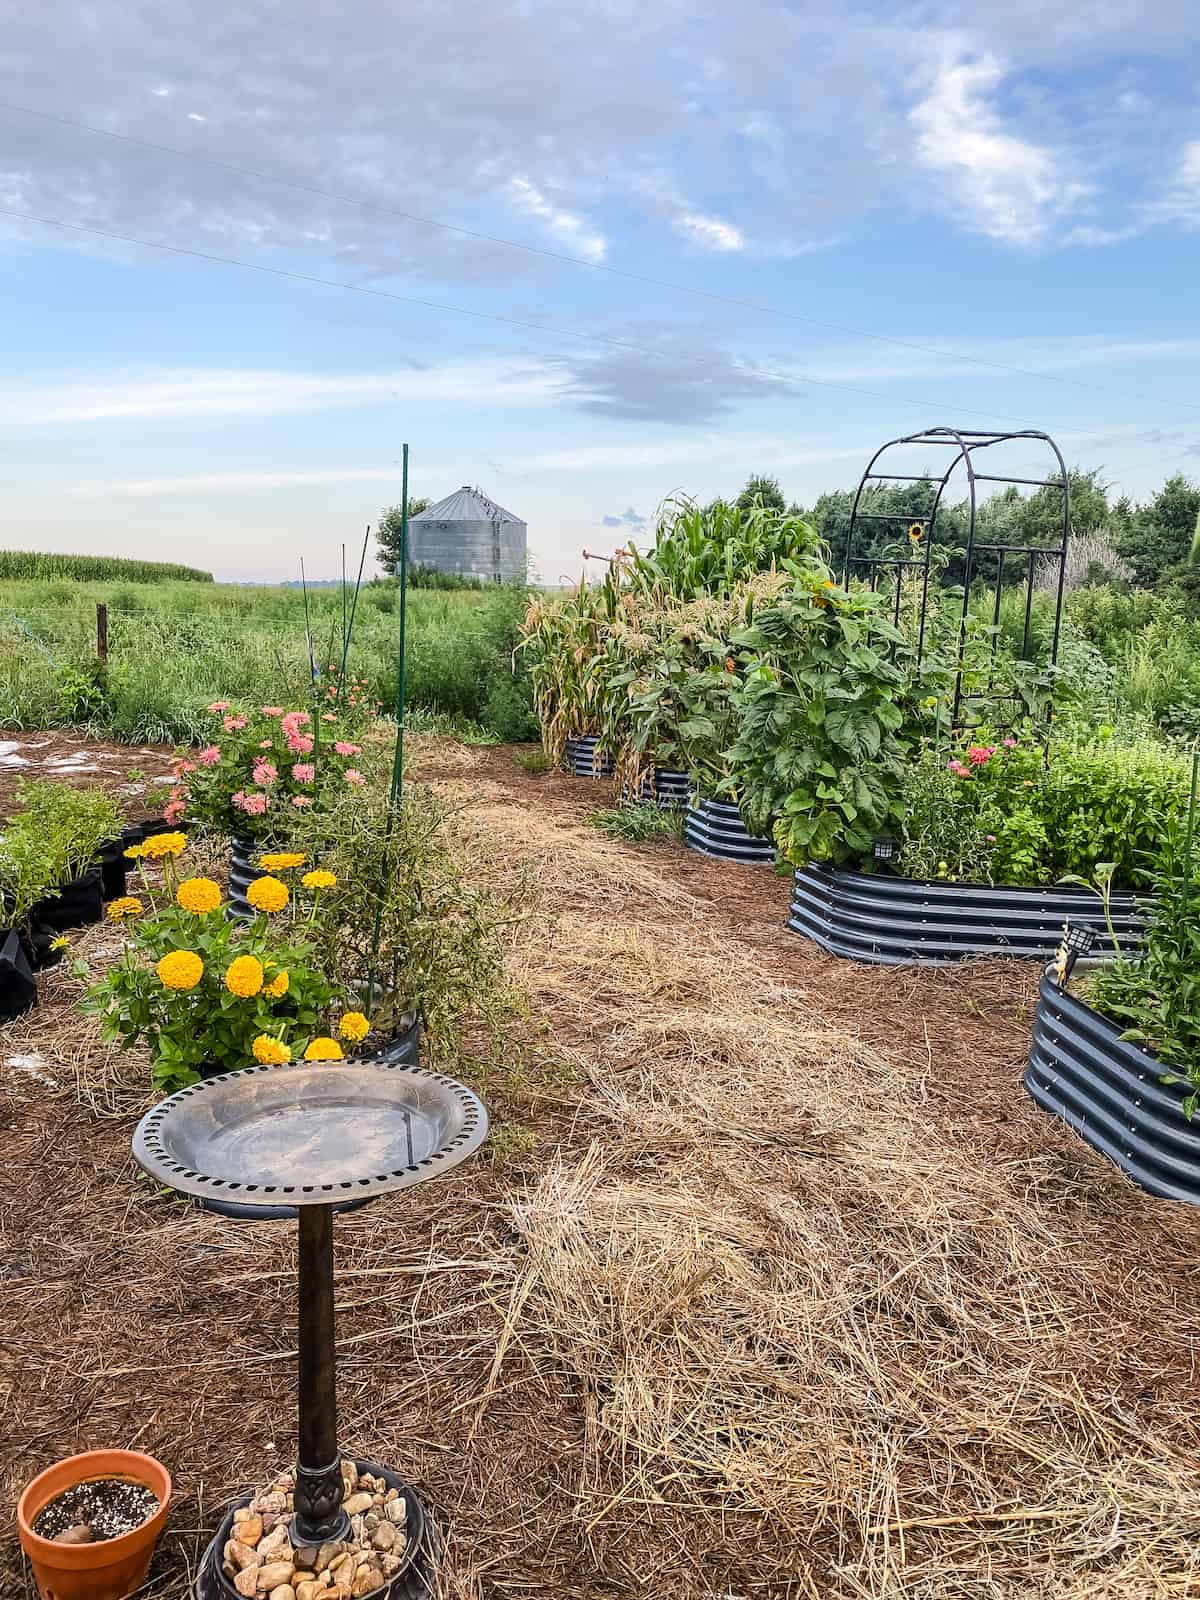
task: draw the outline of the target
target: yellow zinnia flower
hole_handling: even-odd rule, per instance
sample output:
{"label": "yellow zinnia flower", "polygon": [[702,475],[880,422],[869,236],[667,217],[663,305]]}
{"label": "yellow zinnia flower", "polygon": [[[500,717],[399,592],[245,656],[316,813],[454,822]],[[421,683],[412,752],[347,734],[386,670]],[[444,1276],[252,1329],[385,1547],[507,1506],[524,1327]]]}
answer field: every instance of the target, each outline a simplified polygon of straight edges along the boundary
{"label": "yellow zinnia flower", "polygon": [[106,908],[106,914],[109,919],[115,921],[120,921],[132,916],[141,914],[143,907],[142,901],[135,896],[124,896],[111,901]]}
{"label": "yellow zinnia flower", "polygon": [[176,893],[177,903],[186,911],[198,914],[206,914],[218,909],[221,905],[222,895],[220,887],[214,880],[204,877],[192,877],[180,883]]}
{"label": "yellow zinnia flower", "polygon": [[345,1057],[341,1047],[335,1039],[328,1037],[319,1037],[312,1040],[304,1052],[304,1060],[312,1062],[341,1060]]}
{"label": "yellow zinnia flower", "polygon": [[204,971],[203,961],[195,951],[184,950],[170,953],[159,960],[156,969],[160,981],[169,989],[181,991],[191,990],[199,983]]}
{"label": "yellow zinnia flower", "polygon": [[274,913],[282,910],[288,903],[289,893],[285,884],[279,879],[269,876],[265,876],[252,881],[247,890],[246,897],[249,904],[257,910]]}
{"label": "yellow zinnia flower", "polygon": [[141,849],[143,854],[153,859],[158,859],[169,856],[178,856],[187,846],[187,836],[181,832],[165,832],[151,836],[145,840]]}
{"label": "yellow zinnia flower", "polygon": [[335,887],[337,879],[335,874],[325,869],[315,869],[305,874],[301,881],[304,887],[314,890],[319,890]]}
{"label": "yellow zinnia flower", "polygon": [[365,1038],[370,1029],[370,1024],[366,1016],[360,1012],[352,1011],[344,1014],[339,1024],[339,1032],[342,1037],[356,1043]]}
{"label": "yellow zinnia flower", "polygon": [[288,992],[290,980],[288,971],[281,971],[270,981],[264,985],[263,994],[273,999],[280,998]]}
{"label": "yellow zinnia flower", "polygon": [[307,858],[305,854],[300,852],[277,852],[270,854],[265,854],[259,857],[259,866],[263,871],[272,872],[296,868],[303,865]]}
{"label": "yellow zinnia flower", "polygon": [[258,994],[263,986],[264,974],[262,965],[255,956],[243,955],[234,959],[225,975],[225,985],[230,992],[242,998],[250,998]]}
{"label": "yellow zinnia flower", "polygon": [[252,1045],[252,1051],[256,1061],[265,1065],[285,1064],[291,1061],[291,1049],[280,1040],[265,1034],[256,1037]]}
{"label": "yellow zinnia flower", "polygon": [[124,851],[124,856],[129,859],[134,860],[140,860],[146,853],[144,843],[140,843],[131,846]]}

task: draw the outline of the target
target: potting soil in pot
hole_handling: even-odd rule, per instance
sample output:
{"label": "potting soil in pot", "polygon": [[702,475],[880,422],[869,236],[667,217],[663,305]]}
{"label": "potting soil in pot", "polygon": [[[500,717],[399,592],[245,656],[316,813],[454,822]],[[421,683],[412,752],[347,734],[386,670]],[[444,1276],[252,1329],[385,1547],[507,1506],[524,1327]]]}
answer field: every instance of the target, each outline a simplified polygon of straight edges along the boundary
{"label": "potting soil in pot", "polygon": [[73,1485],[46,1505],[33,1522],[33,1531],[44,1539],[75,1543],[98,1542],[117,1538],[140,1526],[157,1511],[160,1503],[154,1492],[143,1484],[128,1479],[100,1478]]}
{"label": "potting soil in pot", "polygon": [[343,1461],[343,1507],[351,1519],[351,1539],[314,1548],[295,1549],[287,1533],[294,1508],[295,1473],[285,1473],[265,1492],[234,1513],[232,1535],[224,1549],[222,1571],[241,1595],[269,1594],[282,1586],[291,1587],[296,1600],[344,1600],[367,1595],[391,1580],[406,1562],[408,1543],[406,1501],[397,1489],[389,1489],[385,1481],[366,1472],[360,1477],[353,1462]]}

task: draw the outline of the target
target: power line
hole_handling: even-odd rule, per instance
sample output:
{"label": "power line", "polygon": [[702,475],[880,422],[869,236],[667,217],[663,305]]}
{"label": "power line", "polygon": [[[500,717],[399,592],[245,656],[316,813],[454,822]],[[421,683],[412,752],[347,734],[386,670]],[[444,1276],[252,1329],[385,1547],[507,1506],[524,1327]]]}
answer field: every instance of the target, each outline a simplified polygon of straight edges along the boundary
{"label": "power line", "polygon": [[0,109],[50,122],[131,146],[204,164],[233,174],[275,184],[338,203],[353,206],[464,237],[630,281],[749,310],[891,346],[1037,380],[1082,389],[1090,393],[1109,392],[1155,404],[1177,404],[1200,411],[1200,402],[1167,401],[1157,396],[1085,382],[888,335],[884,335],[791,311],[760,301],[664,279],[458,225],[377,202],[148,139],[122,133],[37,108],[0,100]]}
{"label": "power line", "polygon": [[[337,289],[445,313],[456,314],[548,335],[602,344],[650,358],[680,361],[705,370],[724,371],[709,361],[670,350],[659,350],[608,335],[540,324],[528,320],[323,277],[190,248],[149,240],[115,231],[39,215],[1,206],[0,215],[195,259],[318,286]],[[803,374],[785,373],[755,365],[744,369],[749,373],[796,389],[811,385],[882,400],[890,406],[950,410],[1037,427],[1030,419],[1005,413],[908,397],[898,403],[894,395]]]}

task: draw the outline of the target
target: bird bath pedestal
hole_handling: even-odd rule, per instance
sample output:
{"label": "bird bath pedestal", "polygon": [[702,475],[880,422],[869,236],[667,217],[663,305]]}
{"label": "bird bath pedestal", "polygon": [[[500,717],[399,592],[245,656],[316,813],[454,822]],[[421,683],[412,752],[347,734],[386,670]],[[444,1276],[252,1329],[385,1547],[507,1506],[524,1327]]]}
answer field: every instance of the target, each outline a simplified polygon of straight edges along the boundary
{"label": "bird bath pedestal", "polygon": [[[457,1081],[414,1065],[367,1062],[249,1067],[189,1087],[159,1104],[139,1123],[132,1146],[136,1160],[155,1179],[183,1193],[265,1207],[294,1206],[298,1211],[298,1452],[291,1538],[294,1546],[316,1547],[347,1538],[350,1522],[342,1508],[342,1460],[337,1441],[334,1312],[333,1205],[346,1199],[379,1195],[421,1183],[457,1165],[479,1148],[487,1133],[487,1113],[477,1097]],[[237,1595],[220,1568],[228,1518],[206,1556],[197,1589],[201,1600]],[[411,1562],[373,1594],[382,1597],[415,1595]],[[405,1489],[406,1498],[421,1522],[419,1502]]]}

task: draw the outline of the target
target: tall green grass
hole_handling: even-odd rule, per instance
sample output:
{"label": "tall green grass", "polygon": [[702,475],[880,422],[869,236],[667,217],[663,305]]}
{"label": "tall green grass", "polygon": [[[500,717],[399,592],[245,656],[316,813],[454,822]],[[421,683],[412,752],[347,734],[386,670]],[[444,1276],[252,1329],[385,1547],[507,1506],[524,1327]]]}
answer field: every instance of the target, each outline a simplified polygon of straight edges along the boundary
{"label": "tall green grass", "polygon": [[65,579],[83,581],[119,579],[139,583],[157,583],[167,581],[183,581],[213,583],[213,573],[176,563],[164,563],[103,556],[84,556],[26,551],[0,551],[0,581]]}
{"label": "tall green grass", "polygon": [[[81,726],[130,743],[198,738],[212,723],[204,708],[218,696],[261,703],[298,703],[310,693],[303,593],[295,589],[173,582],[154,585],[52,582],[0,582],[0,727]],[[409,704],[481,729],[505,741],[537,737],[527,673],[512,657],[526,598],[520,588],[493,588],[483,591],[416,590],[409,595],[407,694]],[[397,589],[393,583],[364,586],[359,598],[349,669],[387,710],[395,704],[397,661]],[[339,591],[322,589],[309,593],[309,613],[318,665],[323,671],[340,656],[342,601]],[[102,600],[109,606],[109,662],[104,669],[95,660],[95,604]]]}

